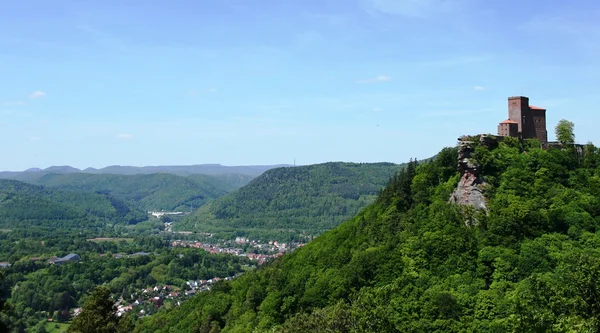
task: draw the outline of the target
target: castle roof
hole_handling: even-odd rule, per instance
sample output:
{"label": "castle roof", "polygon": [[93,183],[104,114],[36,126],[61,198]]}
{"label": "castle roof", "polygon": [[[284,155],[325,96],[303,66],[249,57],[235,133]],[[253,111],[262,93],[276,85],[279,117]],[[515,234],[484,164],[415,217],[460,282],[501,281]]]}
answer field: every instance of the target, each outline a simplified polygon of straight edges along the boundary
{"label": "castle roof", "polygon": [[518,124],[518,122],[510,120],[511,119],[506,119],[508,120],[505,120],[499,123],[502,124]]}
{"label": "castle roof", "polygon": [[547,110],[544,108],[531,105],[530,106],[529,105],[530,109],[535,110]]}

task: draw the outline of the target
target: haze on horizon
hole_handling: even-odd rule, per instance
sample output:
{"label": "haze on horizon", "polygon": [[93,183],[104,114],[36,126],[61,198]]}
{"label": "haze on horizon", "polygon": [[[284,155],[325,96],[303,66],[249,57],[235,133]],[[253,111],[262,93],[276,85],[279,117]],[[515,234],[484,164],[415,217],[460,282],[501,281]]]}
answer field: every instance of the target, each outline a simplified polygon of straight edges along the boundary
{"label": "haze on horizon", "polygon": [[0,3],[0,138],[2,142],[0,170],[18,170],[55,165],[99,168],[111,165],[185,165],[215,163],[226,165],[293,164],[307,164],[334,161],[402,163],[413,157],[428,158],[464,134],[495,133],[498,122],[506,118],[506,97],[514,95],[528,95],[532,104],[547,108],[549,139],[554,139],[553,127],[562,117],[574,122],[577,142],[598,141],[596,125],[600,120],[596,107],[600,81],[600,4],[592,0],[556,1],[520,1],[488,2],[472,0],[351,0],[264,1],[253,5],[244,0],[170,1],[65,0],[57,1],[32,0]]}

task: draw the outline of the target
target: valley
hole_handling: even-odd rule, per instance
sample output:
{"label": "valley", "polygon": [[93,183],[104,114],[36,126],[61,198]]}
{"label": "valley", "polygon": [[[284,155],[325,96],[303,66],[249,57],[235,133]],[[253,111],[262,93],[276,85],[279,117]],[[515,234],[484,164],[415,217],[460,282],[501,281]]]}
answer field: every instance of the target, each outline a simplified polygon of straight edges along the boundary
{"label": "valley", "polygon": [[[37,177],[11,176],[29,181],[0,179],[0,226],[6,231],[0,235],[0,260],[3,264],[2,294],[12,309],[2,317],[4,322],[24,330],[41,330],[49,322],[68,325],[80,312],[88,291],[98,286],[106,286],[117,299],[117,311],[122,316],[146,317],[161,309],[170,309],[185,302],[197,292],[208,292],[214,282],[230,280],[302,247],[319,233],[334,226],[355,211],[368,205],[399,166],[392,164],[369,164],[329,163],[324,165],[277,169],[252,180],[252,176],[239,174],[211,175],[138,174],[134,175],[92,174],[65,168],[53,168]],[[283,218],[275,228],[226,229],[189,228],[192,222],[196,223],[200,208],[221,198],[226,199],[218,207],[224,207],[232,200],[242,200],[241,205],[229,207],[237,217],[247,215],[252,219],[265,221],[271,227],[275,221],[266,208],[256,207],[265,211],[264,218],[241,207],[253,207],[243,202],[252,197],[256,187],[266,189],[274,200],[288,200],[290,193],[298,212],[309,211],[316,195],[330,201],[320,201],[336,210],[319,208],[306,216],[291,212],[290,217],[299,221],[292,224]],[[297,228],[303,223],[319,219],[330,221],[316,229],[308,223],[299,233]],[[73,264],[63,258],[78,258]]]}

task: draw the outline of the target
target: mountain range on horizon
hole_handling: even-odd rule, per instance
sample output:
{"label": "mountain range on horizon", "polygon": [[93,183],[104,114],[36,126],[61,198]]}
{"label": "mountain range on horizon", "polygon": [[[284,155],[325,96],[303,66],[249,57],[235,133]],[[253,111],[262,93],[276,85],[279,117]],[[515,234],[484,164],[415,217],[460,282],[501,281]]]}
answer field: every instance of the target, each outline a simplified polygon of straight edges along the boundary
{"label": "mountain range on horizon", "polygon": [[35,167],[27,169],[23,171],[0,171],[0,179],[18,179],[27,178],[32,174],[47,174],[56,173],[60,174],[75,173],[109,174],[126,175],[161,173],[169,173],[182,176],[197,174],[213,175],[234,174],[240,174],[253,176],[257,176],[270,169],[281,167],[287,167],[292,165],[287,164],[267,165],[257,165],[227,166],[219,164],[198,164],[196,165],[170,165],[148,166],[127,166],[115,165],[98,168],[89,167],[84,169],[81,169],[66,165],[62,166],[51,166],[43,169]]}

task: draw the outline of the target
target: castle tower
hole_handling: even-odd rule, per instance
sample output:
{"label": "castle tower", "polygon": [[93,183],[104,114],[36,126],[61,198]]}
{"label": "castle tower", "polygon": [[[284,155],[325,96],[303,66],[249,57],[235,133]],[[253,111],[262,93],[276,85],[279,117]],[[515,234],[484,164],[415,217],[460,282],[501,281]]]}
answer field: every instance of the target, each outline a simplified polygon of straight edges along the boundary
{"label": "castle tower", "polygon": [[529,132],[527,130],[529,111],[529,98],[522,96],[518,96],[514,97],[508,97],[509,120],[518,123],[518,132],[522,134],[524,138],[526,137],[525,132]]}
{"label": "castle tower", "polygon": [[542,145],[546,145],[548,141],[547,137],[546,122],[546,109],[534,106],[530,106],[531,113],[532,117],[532,121],[534,126],[535,136],[542,144]]}
{"label": "castle tower", "polygon": [[547,142],[546,119],[546,109],[529,105],[529,98],[522,96],[508,97],[508,108],[509,118],[498,125],[498,135],[516,137],[520,135],[522,138],[527,139],[537,138],[545,146]]}
{"label": "castle tower", "polygon": [[518,135],[518,123],[509,119],[499,123],[498,128],[498,136],[504,136],[517,137]]}

